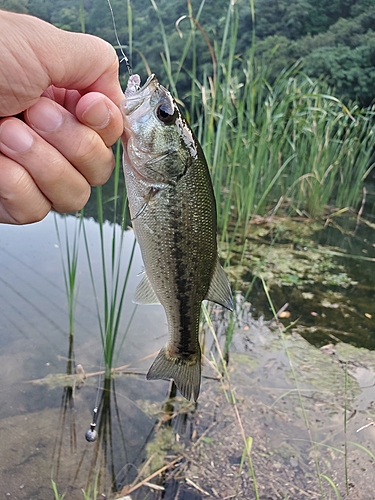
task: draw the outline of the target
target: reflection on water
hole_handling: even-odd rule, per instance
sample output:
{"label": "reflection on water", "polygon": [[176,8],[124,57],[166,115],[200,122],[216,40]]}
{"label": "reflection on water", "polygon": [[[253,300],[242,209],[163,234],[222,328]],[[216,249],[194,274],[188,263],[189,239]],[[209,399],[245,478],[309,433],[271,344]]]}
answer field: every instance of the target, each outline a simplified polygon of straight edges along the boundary
{"label": "reflection on water", "polygon": [[[61,255],[53,219],[51,214],[41,223],[22,227],[0,226],[0,380],[0,497],[22,500],[49,500],[53,497],[51,478],[55,481],[59,492],[70,500],[83,499],[82,489],[91,492],[92,498],[113,498],[112,492],[120,490],[134,500],[153,499],[254,498],[254,483],[244,453],[244,439],[252,438],[252,461],[261,498],[322,498],[322,492],[330,499],[333,490],[323,476],[331,478],[343,496],[346,490],[344,443],[348,441],[349,478],[357,498],[370,499],[374,490],[370,480],[363,480],[373,465],[374,431],[372,426],[357,432],[372,417],[374,395],[375,359],[373,353],[339,343],[325,351],[315,348],[295,333],[283,337],[278,329],[272,330],[261,320],[252,319],[249,306],[238,296],[237,307],[239,313],[229,356],[229,381],[211,356],[216,345],[207,329],[202,390],[197,406],[176,396],[168,382],[145,380],[145,374],[154,357],[167,338],[167,327],[163,308],[156,306],[140,307],[134,312],[133,296],[142,268],[140,253],[136,250],[125,295],[123,313],[119,330],[123,334],[134,315],[122,349],[116,352],[115,366],[120,368],[109,378],[105,378],[99,325],[87,257],[82,245],[79,252],[74,335],[69,335],[69,317],[63,277]],[[103,308],[102,266],[98,225],[95,221],[84,219],[99,309]],[[215,306],[212,313],[216,330],[223,341],[229,316]],[[89,444],[84,438],[98,406],[97,441]],[[134,241],[132,231],[125,231],[122,260],[128,263]],[[104,224],[104,241],[110,266],[113,225]],[[68,216],[67,225],[72,235],[77,227],[77,218]],[[362,277],[374,267],[357,268]],[[119,279],[125,280],[126,263]],[[346,433],[344,429],[344,414],[348,419]],[[235,408],[231,394],[236,396]]]}
{"label": "reflection on water", "polygon": [[[69,498],[82,498],[81,489],[97,481],[100,492],[107,493],[135,474],[134,466],[124,467],[127,463],[137,465],[142,447],[154,424],[153,420],[137,406],[140,393],[150,400],[162,398],[168,384],[147,384],[139,375],[118,377],[108,380],[94,376],[87,377],[83,386],[68,379],[75,374],[77,365],[81,365],[86,373],[101,372],[103,367],[101,341],[93,291],[83,244],[79,256],[77,284],[78,296],[75,308],[75,335],[70,337],[66,297],[63,278],[61,257],[52,214],[40,223],[25,227],[1,226],[0,255],[1,268],[0,283],[0,339],[1,351],[0,375],[3,385],[0,395],[1,442],[0,465],[0,495],[11,494],[11,498],[22,494],[26,498],[51,499],[51,477],[55,480],[62,494],[67,488]],[[144,374],[150,361],[137,361],[157,351],[167,334],[165,318],[161,307],[150,307],[147,316],[135,315],[123,350],[116,357],[117,366],[128,365]],[[100,307],[102,307],[101,259],[98,226],[93,220],[84,220],[88,239],[91,263],[96,279],[96,292]],[[126,293],[120,332],[124,332],[134,309],[131,300],[142,269],[140,254],[137,249]],[[91,422],[91,413],[99,395],[98,441],[93,444],[86,443],[84,436]],[[127,262],[133,245],[133,232],[126,231],[122,258]],[[104,228],[104,237],[109,257],[112,241],[112,227],[107,223]],[[73,235],[78,220],[74,217],[68,217],[68,226]],[[17,450],[13,453],[5,454],[5,450]],[[143,342],[138,341],[141,332]]]}

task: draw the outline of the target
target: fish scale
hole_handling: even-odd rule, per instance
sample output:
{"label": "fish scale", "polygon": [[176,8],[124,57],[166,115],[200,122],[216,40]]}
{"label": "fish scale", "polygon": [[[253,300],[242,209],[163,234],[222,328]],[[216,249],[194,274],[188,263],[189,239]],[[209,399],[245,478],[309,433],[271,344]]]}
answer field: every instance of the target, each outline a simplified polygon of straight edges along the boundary
{"label": "fish scale", "polygon": [[123,164],[132,223],[141,251],[145,269],[145,275],[136,291],[135,301],[139,303],[162,303],[166,313],[169,333],[168,343],[162,348],[147,374],[148,379],[173,379],[181,393],[188,399],[197,400],[200,388],[201,370],[201,353],[198,339],[201,302],[206,299],[219,303],[232,310],[233,304],[229,282],[218,260],[216,235],[217,227],[215,198],[207,164],[202,149],[180,112],[168,90],[161,86],[153,74],[141,88],[139,75],[133,75],[129,80],[122,109],[124,120],[123,144],[124,148]]}

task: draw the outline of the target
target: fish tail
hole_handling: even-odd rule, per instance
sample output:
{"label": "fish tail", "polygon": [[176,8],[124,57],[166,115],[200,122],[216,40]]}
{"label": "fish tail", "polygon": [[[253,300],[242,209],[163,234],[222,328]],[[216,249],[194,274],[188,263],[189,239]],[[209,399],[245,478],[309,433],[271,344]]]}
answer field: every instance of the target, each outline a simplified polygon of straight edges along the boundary
{"label": "fish tail", "polygon": [[173,379],[178,389],[184,397],[189,401],[193,395],[194,401],[197,401],[200,392],[201,370],[201,356],[200,347],[198,346],[197,354],[194,360],[185,360],[178,357],[173,357],[168,356],[166,347],[162,348],[151,366],[146,376],[147,380],[164,379]]}

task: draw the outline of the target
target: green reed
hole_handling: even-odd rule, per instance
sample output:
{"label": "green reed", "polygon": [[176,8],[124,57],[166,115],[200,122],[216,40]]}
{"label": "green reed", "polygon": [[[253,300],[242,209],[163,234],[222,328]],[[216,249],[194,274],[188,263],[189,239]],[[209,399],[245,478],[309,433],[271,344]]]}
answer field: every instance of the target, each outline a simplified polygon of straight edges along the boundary
{"label": "green reed", "polygon": [[81,211],[80,215],[76,222],[73,235],[70,234],[67,224],[67,216],[62,214],[62,218],[64,227],[64,234],[60,233],[58,217],[55,213],[54,218],[56,232],[62,260],[64,283],[68,304],[69,326],[69,333],[70,337],[74,337],[74,318],[75,306],[78,292],[76,278],[77,280],[77,272],[79,249],[79,244],[83,221],[83,211]]}
{"label": "green reed", "polygon": [[67,493],[59,494],[57,486],[54,480],[51,477],[51,484],[54,496],[54,500],[64,500],[64,499]]}
{"label": "green reed", "polygon": [[[124,235],[126,227],[127,194],[120,194],[120,175],[122,175],[120,142],[116,150],[116,162],[113,177],[113,194],[108,200],[103,200],[103,191],[101,187],[96,187],[97,210],[100,240],[101,268],[101,280],[102,296],[100,301],[98,295],[98,278],[93,268],[88,239],[84,228],[83,232],[90,277],[92,283],[103,352],[106,377],[110,376],[115,360],[115,353],[119,353],[124,342],[136,309],[135,305],[125,330],[121,331],[121,319],[125,294],[136,245],[134,240],[128,261],[124,263]],[[104,232],[104,203],[112,205],[112,236],[110,252],[107,250]],[[121,220],[121,231],[118,235],[118,220]],[[120,344],[118,338],[121,332]]]}
{"label": "green reed", "polygon": [[[284,213],[318,217],[323,215],[327,206],[332,205],[338,209],[346,207],[357,208],[360,199],[362,184],[373,166],[371,162],[375,108],[361,110],[356,103],[344,104],[324,82],[313,81],[303,73],[299,63],[284,71],[271,83],[266,66],[254,58],[254,42],[245,54],[236,54],[238,18],[236,2],[229,2],[222,39],[212,41],[197,22],[204,6],[203,0],[195,14],[189,2],[187,13],[190,23],[188,32],[180,33],[185,39],[185,45],[179,58],[174,59],[156,2],[150,0],[159,18],[164,49],[162,56],[171,91],[178,97],[178,82],[182,72],[187,73],[191,81],[191,91],[185,96],[186,114],[202,145],[210,167],[218,204],[219,224],[223,239],[228,238],[228,225],[236,221],[234,233],[240,230],[245,238],[247,224],[253,216],[272,214],[281,208]],[[212,59],[211,72],[199,73],[199,55],[195,51],[195,41],[199,35],[203,37]],[[188,51],[192,54],[190,68],[185,64]],[[250,1],[251,11],[254,19],[254,4]]]}
{"label": "green reed", "polygon": [[[362,112],[354,104],[350,110],[337,99],[328,94],[325,85],[312,82],[295,67],[281,75],[271,86],[265,82],[265,69],[261,67],[254,73],[254,61],[250,60],[244,72],[246,78],[241,80],[238,74],[215,88],[218,111],[209,114],[215,118],[211,131],[206,132],[207,118],[201,121],[202,132],[200,133],[207,157],[212,159],[212,174],[218,200],[219,224],[225,234],[230,218],[238,220],[240,226],[245,227],[253,215],[264,215],[275,212],[276,208],[282,207],[288,211],[313,217],[321,216],[326,206],[331,204],[338,208],[358,206],[362,183],[371,168],[373,111]],[[206,88],[205,97],[210,93]],[[210,106],[209,99],[205,102]]]}

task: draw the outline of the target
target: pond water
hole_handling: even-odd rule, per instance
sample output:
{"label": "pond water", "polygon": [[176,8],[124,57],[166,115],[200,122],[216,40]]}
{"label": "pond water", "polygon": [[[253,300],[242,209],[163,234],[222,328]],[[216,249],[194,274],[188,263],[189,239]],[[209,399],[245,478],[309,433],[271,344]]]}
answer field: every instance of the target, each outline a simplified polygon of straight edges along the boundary
{"label": "pond water", "polygon": [[[296,327],[286,333],[266,322],[273,318],[260,286],[255,285],[249,298],[251,306],[238,294],[238,313],[229,358],[229,376],[220,382],[210,352],[217,358],[215,343],[209,331],[206,336],[204,379],[198,405],[188,405],[180,398],[168,402],[169,383],[164,381],[145,381],[145,374],[154,356],[167,340],[167,324],[161,306],[134,306],[132,298],[143,267],[140,252],[136,246],[125,295],[114,366],[122,367],[109,382],[103,379],[103,356],[96,301],[101,312],[104,304],[99,225],[93,218],[84,220],[95,287],[94,293],[82,233],[78,256],[77,293],[74,311],[74,336],[69,336],[69,318],[62,263],[65,258],[66,231],[71,245],[79,224],[79,218],[49,215],[43,222],[19,228],[7,225],[0,226],[0,381],[0,498],[43,500],[53,498],[52,479],[60,493],[73,500],[83,498],[82,489],[91,492],[92,498],[114,498],[114,492],[122,490],[122,498],[144,499],[149,498],[255,498],[254,481],[244,455],[244,439],[252,438],[252,460],[260,498],[336,498],[334,484],[342,496],[350,490],[356,499],[371,499],[375,485],[367,477],[375,462],[375,435],[371,420],[375,390],[375,308],[373,291],[375,286],[375,261],[347,258],[338,260],[351,280],[360,284],[337,288],[322,284],[271,286],[271,295],[277,309],[288,301],[291,314],[285,325],[300,317]],[[375,229],[361,225],[355,236],[331,226],[318,233],[319,243],[371,259],[375,257]],[[125,231],[121,256],[120,283],[125,279],[134,241],[133,232]],[[107,269],[111,266],[112,238],[121,239],[121,228],[105,222],[104,235]],[[100,408],[97,428],[99,437],[93,444],[84,440],[96,406]],[[217,332],[225,332],[230,317],[214,307],[212,314]],[[237,405],[231,404],[231,393],[236,395]],[[55,220],[59,228],[60,241],[56,233]],[[306,298],[307,289],[314,297]],[[348,420],[345,433],[344,414]]]}
{"label": "pond water", "polygon": [[[76,387],[70,392],[67,382],[55,376],[67,373],[70,349],[67,301],[64,285],[61,255],[53,215],[49,215],[42,223],[21,227],[1,226],[0,260],[1,264],[0,291],[1,322],[0,327],[1,357],[0,369],[2,384],[0,395],[0,440],[1,444],[0,473],[0,496],[7,495],[11,498],[51,498],[51,477],[58,482],[78,490],[86,485],[91,462],[98,453],[95,446],[86,442],[84,436],[91,423],[92,411],[98,398],[98,377],[88,377],[83,390]],[[99,372],[103,369],[101,340],[92,286],[83,245],[81,241],[77,278],[78,294],[75,310],[74,353],[76,362],[81,365],[86,373]],[[165,385],[143,384],[141,377],[135,376],[130,380],[116,380],[118,398],[117,405],[121,410],[121,418],[126,424],[123,430],[113,437],[114,447],[118,445],[120,436],[126,440],[126,447],[122,451],[122,459],[127,452],[126,462],[135,463],[142,443],[151,430],[155,422],[137,407],[135,400],[140,397],[162,399],[165,394]],[[137,360],[155,352],[166,339],[166,323],[161,307],[151,308],[151,315],[136,314],[124,348],[117,360],[118,366],[136,362],[136,369],[145,372],[148,365]],[[92,220],[85,220],[85,229],[89,243],[91,263],[96,280],[96,291],[101,309],[103,285],[100,281],[101,262],[98,224]],[[120,330],[124,332],[135,307],[131,300],[142,266],[138,249],[134,256],[132,278],[127,288]],[[128,230],[124,235],[123,266],[123,281],[133,242],[133,232]],[[113,228],[107,223],[103,229],[108,254],[111,246]],[[74,217],[67,217],[68,233],[74,234],[79,220]],[[57,216],[60,231],[64,232],[63,219]],[[142,331],[142,341],[137,340]]]}

